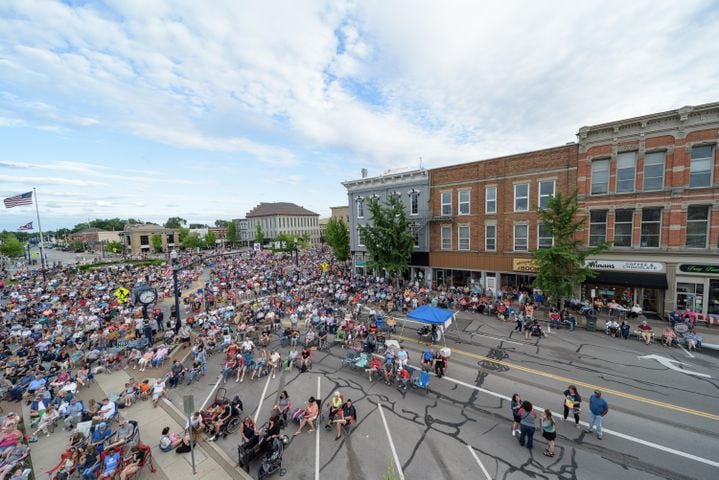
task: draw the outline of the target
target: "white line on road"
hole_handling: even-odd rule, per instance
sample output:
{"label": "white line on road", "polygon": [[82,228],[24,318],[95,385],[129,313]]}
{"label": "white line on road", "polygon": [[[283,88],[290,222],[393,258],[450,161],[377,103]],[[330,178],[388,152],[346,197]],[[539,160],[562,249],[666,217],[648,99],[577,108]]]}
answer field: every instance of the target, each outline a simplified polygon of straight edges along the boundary
{"label": "white line on road", "polygon": [[399,480],[405,480],[401,465],[391,435],[382,407],[380,403],[378,403],[378,407],[384,426],[391,449],[394,460],[399,478]]}
{"label": "white line on road", "polygon": [[686,353],[690,358],[694,358],[696,357],[692,354],[681,345],[678,346],[684,351],[685,355]]}
{"label": "white line on road", "polygon": [[211,390],[208,396],[201,405],[199,410],[203,410],[206,406],[210,400],[215,394],[215,392],[221,383],[222,381],[222,373],[220,373],[214,386]]}
{"label": "white line on road", "polygon": [[[319,419],[320,417],[318,412],[318,418],[316,428],[316,449],[315,480],[319,480],[320,476],[320,427],[321,427]],[[321,398],[320,382],[321,377],[319,375],[317,378],[317,394],[316,399],[321,402]],[[320,404],[320,410],[321,408],[321,403]]]}
{"label": "white line on road", "polygon": [[488,480],[492,480],[488,472],[483,464],[475,452],[471,445],[468,444],[467,446],[470,452],[478,464]]}
{"label": "white line on road", "polygon": [[256,412],[255,411],[254,422],[256,423],[263,403],[272,375],[268,373],[267,378],[267,380],[263,389],[262,393]]}

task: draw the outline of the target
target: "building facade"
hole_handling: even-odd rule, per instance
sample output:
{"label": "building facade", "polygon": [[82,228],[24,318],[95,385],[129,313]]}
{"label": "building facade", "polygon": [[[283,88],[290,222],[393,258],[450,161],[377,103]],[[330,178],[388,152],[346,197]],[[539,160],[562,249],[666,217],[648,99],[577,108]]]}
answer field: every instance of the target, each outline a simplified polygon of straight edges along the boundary
{"label": "building facade", "polygon": [[345,224],[349,226],[350,218],[349,210],[349,206],[340,206],[330,207],[331,213],[330,218],[334,218],[338,220],[342,220]]}
{"label": "building facade", "polygon": [[428,171],[423,169],[394,172],[390,171],[376,177],[366,177],[363,170],[363,178],[342,183],[348,192],[349,208],[350,248],[355,271],[366,274],[366,265],[369,258],[359,235],[359,226],[371,223],[371,217],[367,203],[370,198],[384,203],[391,195],[397,195],[406,207],[407,217],[412,223],[412,230],[415,236],[414,251],[409,261],[411,278],[423,282],[432,277],[429,268],[429,240],[428,229],[429,213],[428,209],[429,187],[429,178]]}
{"label": "building facade", "polygon": [[575,143],[563,146],[515,155],[433,169],[429,173],[430,193],[429,197],[430,219],[429,259],[433,286],[446,285],[469,286],[490,289],[493,293],[499,288],[515,288],[530,285],[535,271],[530,253],[538,248],[552,245],[553,239],[544,233],[537,220],[536,209],[545,205],[549,198],[557,192],[570,193],[576,186],[576,171],[578,147]]}
{"label": "building facade", "polygon": [[250,243],[254,241],[258,224],[261,228],[266,241],[271,241],[281,234],[301,236],[307,236],[312,245],[319,245],[320,239],[319,214],[315,213],[295,204],[286,202],[266,203],[262,202],[246,214],[247,226],[247,233]]}
{"label": "building facade", "polygon": [[88,228],[72,234],[68,235],[68,241],[80,241],[89,249],[97,251],[101,251],[105,244],[112,242],[122,242],[121,231],[111,231],[95,228]]}
{"label": "building facade", "polygon": [[162,251],[165,252],[172,250],[179,245],[179,229],[166,228],[155,224],[127,224],[122,233],[124,249],[124,253],[135,255],[148,253],[152,253],[152,237],[155,235],[160,235],[162,242]]}
{"label": "building facade", "polygon": [[711,103],[581,128],[578,133],[579,149],[577,181],[580,204],[588,215],[587,227],[582,233],[582,240],[587,246],[612,241],[612,249],[593,260],[597,275],[585,283],[583,297],[599,296],[636,304],[660,314],[676,309],[719,315],[719,169],[717,151],[719,136],[719,103]]}

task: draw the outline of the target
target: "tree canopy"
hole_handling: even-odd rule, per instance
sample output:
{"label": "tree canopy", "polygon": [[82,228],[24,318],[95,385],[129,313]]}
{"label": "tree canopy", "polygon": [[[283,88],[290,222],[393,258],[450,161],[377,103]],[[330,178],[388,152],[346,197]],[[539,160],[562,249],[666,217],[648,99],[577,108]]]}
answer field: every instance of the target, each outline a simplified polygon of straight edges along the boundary
{"label": "tree canopy", "polygon": [[20,242],[15,234],[7,233],[2,236],[0,246],[0,253],[10,258],[19,257],[24,255],[24,245]]}
{"label": "tree canopy", "polygon": [[150,239],[153,249],[155,253],[159,253],[162,252],[162,236],[159,234],[153,234]]}
{"label": "tree canopy", "polygon": [[383,206],[375,199],[368,200],[368,206],[371,217],[371,223],[359,226],[361,239],[366,248],[370,258],[367,266],[382,271],[386,271],[391,277],[398,278],[401,273],[407,269],[414,245],[414,236],[411,230],[411,222],[407,218],[404,206],[398,196],[392,194]]}
{"label": "tree canopy", "polygon": [[183,218],[179,217],[171,217],[165,222],[164,227],[167,228],[173,228],[177,229],[182,228],[187,224],[187,220]]}
{"label": "tree canopy", "polygon": [[207,247],[212,248],[214,248],[216,243],[217,238],[216,234],[212,231],[208,231],[208,232],[205,236],[204,240]]}
{"label": "tree canopy", "polygon": [[338,219],[333,217],[329,219],[325,229],[325,238],[326,242],[333,250],[335,257],[340,261],[345,261],[349,259],[350,253],[350,247],[349,230],[343,219]]}
{"label": "tree canopy", "polygon": [[235,223],[231,221],[227,226],[226,241],[227,244],[231,246],[237,243],[237,233]]}
{"label": "tree canopy", "polygon": [[219,219],[214,222],[215,227],[227,227],[233,222]]}
{"label": "tree canopy", "polygon": [[260,244],[264,244],[265,238],[265,236],[261,225],[259,223],[256,228],[255,237],[255,242]]}
{"label": "tree canopy", "polygon": [[534,259],[538,270],[533,286],[542,290],[545,296],[556,302],[572,297],[577,286],[595,273],[585,265],[585,261],[589,256],[598,254],[608,249],[611,244],[607,242],[595,247],[585,248],[580,240],[576,238],[576,233],[584,227],[587,218],[579,215],[579,208],[576,202],[576,189],[572,194],[565,196],[559,193],[550,198],[546,208],[538,209],[539,221],[544,235],[553,236],[553,246],[546,248],[538,248],[534,253]]}

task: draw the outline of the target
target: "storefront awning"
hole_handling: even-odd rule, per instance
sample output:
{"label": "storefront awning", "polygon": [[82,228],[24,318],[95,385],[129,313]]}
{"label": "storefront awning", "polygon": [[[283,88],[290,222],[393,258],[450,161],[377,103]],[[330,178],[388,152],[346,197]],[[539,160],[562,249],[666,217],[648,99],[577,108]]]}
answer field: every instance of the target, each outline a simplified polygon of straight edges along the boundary
{"label": "storefront awning", "polygon": [[604,271],[597,271],[594,277],[589,278],[584,281],[585,284],[608,285],[619,285],[631,287],[639,287],[648,288],[667,289],[668,285],[666,277],[666,274],[652,273],[636,273],[626,272]]}

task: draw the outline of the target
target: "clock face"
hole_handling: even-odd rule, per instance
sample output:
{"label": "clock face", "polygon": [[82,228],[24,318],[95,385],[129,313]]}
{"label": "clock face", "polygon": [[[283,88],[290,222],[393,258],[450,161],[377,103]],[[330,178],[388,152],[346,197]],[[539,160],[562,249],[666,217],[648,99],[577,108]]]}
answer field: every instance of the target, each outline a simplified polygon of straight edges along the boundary
{"label": "clock face", "polygon": [[148,289],[141,292],[140,291],[139,298],[140,302],[146,305],[154,302],[156,298],[156,294],[154,290]]}

